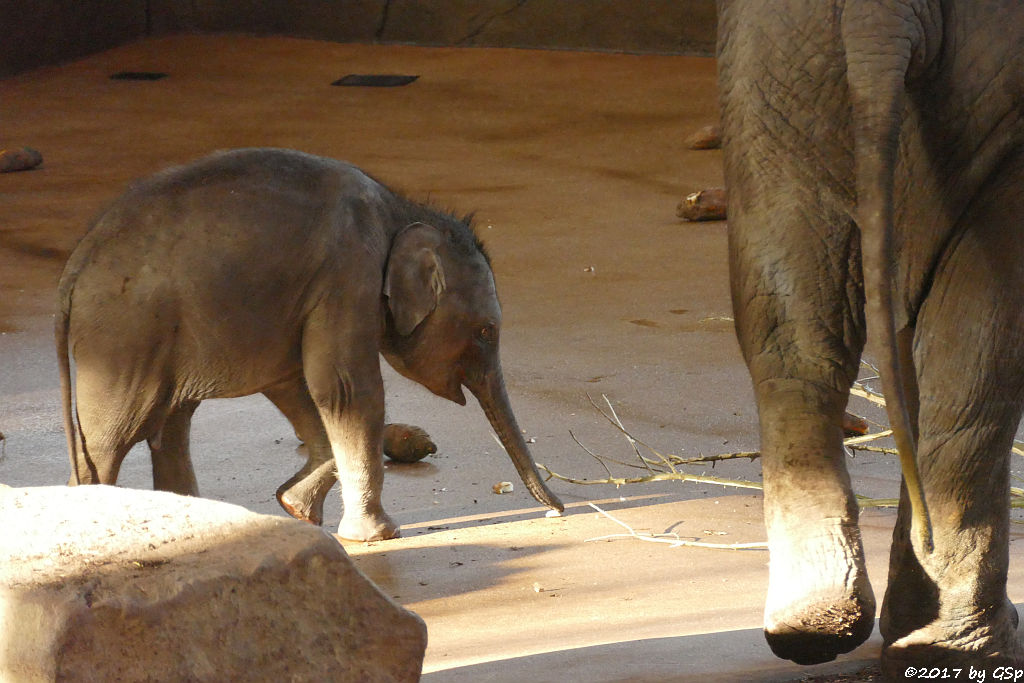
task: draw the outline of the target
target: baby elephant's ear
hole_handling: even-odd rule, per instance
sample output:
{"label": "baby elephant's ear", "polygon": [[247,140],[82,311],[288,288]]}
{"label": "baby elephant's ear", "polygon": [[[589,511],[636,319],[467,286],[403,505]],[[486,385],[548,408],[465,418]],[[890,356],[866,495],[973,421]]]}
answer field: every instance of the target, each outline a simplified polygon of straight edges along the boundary
{"label": "baby elephant's ear", "polygon": [[436,228],[422,223],[414,223],[401,231],[393,241],[388,261],[383,290],[398,333],[402,336],[407,336],[434,310],[445,287],[445,278],[439,254],[442,235]]}

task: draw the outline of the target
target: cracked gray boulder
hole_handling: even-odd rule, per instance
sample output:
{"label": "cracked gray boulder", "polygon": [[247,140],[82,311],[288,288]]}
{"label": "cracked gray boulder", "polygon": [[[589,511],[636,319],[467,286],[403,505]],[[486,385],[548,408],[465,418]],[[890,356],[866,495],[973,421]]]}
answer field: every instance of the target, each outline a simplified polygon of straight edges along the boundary
{"label": "cracked gray boulder", "polygon": [[246,681],[418,681],[426,643],[426,627],[419,617],[394,603],[357,570],[336,540],[317,528],[292,519],[255,514],[233,505],[161,492],[92,486],[0,489],[0,680],[137,681],[141,680]]}

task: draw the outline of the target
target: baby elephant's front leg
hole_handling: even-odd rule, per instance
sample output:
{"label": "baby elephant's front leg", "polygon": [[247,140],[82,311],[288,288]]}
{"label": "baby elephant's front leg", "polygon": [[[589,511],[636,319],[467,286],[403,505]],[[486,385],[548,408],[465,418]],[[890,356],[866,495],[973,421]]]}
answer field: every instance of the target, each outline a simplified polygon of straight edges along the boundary
{"label": "baby elephant's front leg", "polygon": [[381,450],[383,423],[383,406],[381,401],[381,409],[370,416],[364,409],[347,409],[334,426],[325,421],[336,463],[343,504],[343,514],[338,533],[342,538],[361,541],[370,541],[394,538],[400,535],[398,527],[384,511],[381,502],[384,469]]}
{"label": "baby elephant's front leg", "polygon": [[[312,434],[304,440],[308,460],[299,471],[277,489],[276,496],[281,507],[293,517],[317,525],[323,524],[323,504],[330,490],[338,480],[335,460],[330,442],[323,427],[318,413],[312,408],[312,417],[315,421],[313,428],[306,430],[296,429],[297,434]],[[429,435],[419,427],[403,424],[386,424],[383,430],[383,451],[392,460],[404,463],[415,463],[437,450]],[[307,398],[312,407],[312,400]]]}
{"label": "baby elephant's front leg", "polygon": [[378,366],[376,380],[357,384],[351,376],[341,377],[331,392],[333,396],[326,401],[310,381],[311,394],[318,407],[334,455],[343,503],[343,514],[338,533],[344,539],[366,541],[389,539],[399,536],[398,527],[384,511],[381,502],[384,469],[381,448],[384,417],[383,389]]}
{"label": "baby elephant's front leg", "polygon": [[381,502],[383,478],[382,434],[384,422],[384,391],[379,358],[379,343],[375,343],[380,329],[379,321],[370,316],[356,315],[358,311],[372,310],[368,304],[344,300],[338,291],[312,313],[307,321],[303,337],[303,372],[310,396],[319,413],[335,459],[342,496],[343,514],[338,533],[342,538],[361,541],[383,540],[399,536],[398,527],[383,510]]}

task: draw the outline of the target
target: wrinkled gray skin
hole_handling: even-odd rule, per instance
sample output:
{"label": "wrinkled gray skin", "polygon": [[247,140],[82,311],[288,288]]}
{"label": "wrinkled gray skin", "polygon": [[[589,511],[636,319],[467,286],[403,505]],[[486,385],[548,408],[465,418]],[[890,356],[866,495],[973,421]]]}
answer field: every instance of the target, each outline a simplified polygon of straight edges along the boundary
{"label": "wrinkled gray skin", "polygon": [[1020,236],[1024,204],[1023,85],[1024,7],[1017,0],[925,2],[790,0],[719,1],[719,73],[730,218],[731,285],[738,337],[751,374],[760,416],[766,515],[771,558],[765,632],[775,654],[802,663],[826,661],[861,644],[871,632],[876,603],[867,579],[854,497],[844,462],[840,423],[868,330],[881,360],[883,380],[901,451],[916,449],[921,481],[931,515],[934,549],[928,550],[926,524],[912,524],[908,486],[903,487],[881,620],[884,669],[890,678],[902,680],[904,667],[1022,665],[1022,650],[1014,635],[1017,614],[1007,599],[1009,450],[1024,406],[1024,244]]}
{"label": "wrinkled gray skin", "polygon": [[[465,405],[464,386],[477,398],[534,498],[555,510],[563,507],[540,479],[511,408],[499,364],[500,308],[488,259],[468,224],[400,197],[353,166],[288,150],[252,149],[216,154],[136,184],[101,215],[69,260],[61,280],[56,335],[74,483],[115,483],[123,457],[135,442],[149,441],[155,489],[198,495],[188,444],[190,418],[201,400],[263,393],[283,412],[308,447],[308,463],[277,491],[282,506],[297,518],[320,522],[324,497],[335,481],[340,479],[344,510],[338,534],[357,541],[397,537],[399,529],[382,508],[384,401],[379,354],[401,373],[442,397]],[[69,348],[75,359],[78,432],[72,418]]]}

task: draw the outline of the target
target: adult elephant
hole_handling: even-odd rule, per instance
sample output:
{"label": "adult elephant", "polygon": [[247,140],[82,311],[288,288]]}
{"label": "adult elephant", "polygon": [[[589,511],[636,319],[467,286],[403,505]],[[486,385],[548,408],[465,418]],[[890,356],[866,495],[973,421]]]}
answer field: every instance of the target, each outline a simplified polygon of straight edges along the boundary
{"label": "adult elephant", "polygon": [[[1020,239],[1024,202],[1024,58],[1024,6],[1017,0],[959,0],[904,2],[881,0],[720,0],[718,57],[726,176],[729,192],[731,285],[738,339],[753,380],[761,427],[766,519],[771,558],[765,632],[774,653],[801,663],[825,662],[865,641],[872,629],[876,602],[867,579],[856,504],[844,462],[840,423],[868,332],[877,346],[890,415],[904,462],[904,481],[881,620],[884,668],[891,677],[902,678],[907,667],[1022,662],[1022,649],[1015,636],[1016,611],[1007,598],[1009,451],[1024,406],[1024,240]],[[921,505],[913,506],[917,469],[932,523]]]}

